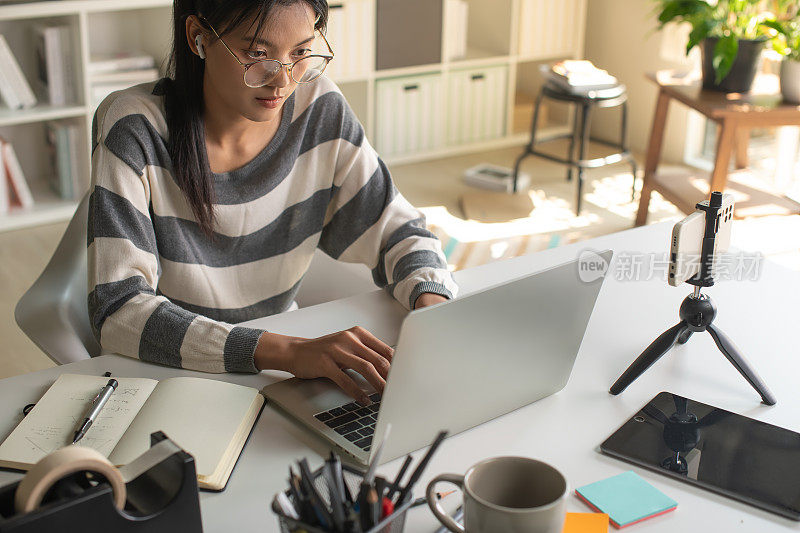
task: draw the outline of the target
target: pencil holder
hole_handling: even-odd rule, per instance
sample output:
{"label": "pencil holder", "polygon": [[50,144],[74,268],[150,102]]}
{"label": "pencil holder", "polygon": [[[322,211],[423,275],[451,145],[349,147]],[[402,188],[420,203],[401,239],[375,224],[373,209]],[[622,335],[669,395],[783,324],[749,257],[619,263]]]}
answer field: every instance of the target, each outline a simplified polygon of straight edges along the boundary
{"label": "pencil holder", "polygon": [[[393,513],[383,519],[374,527],[361,533],[403,533],[406,514],[413,502],[413,497],[408,497],[404,503],[397,506]],[[278,517],[281,533],[293,533],[300,530],[310,533],[331,533],[330,530],[325,530],[318,526],[309,525],[301,520],[284,515],[275,497],[272,502],[272,510]],[[330,505],[330,497],[327,484],[324,479],[322,468],[313,472],[314,483],[321,496],[325,501],[326,505]],[[357,494],[361,480],[360,476],[345,466],[345,481],[353,494]],[[286,496],[291,498],[290,491],[285,491]]]}

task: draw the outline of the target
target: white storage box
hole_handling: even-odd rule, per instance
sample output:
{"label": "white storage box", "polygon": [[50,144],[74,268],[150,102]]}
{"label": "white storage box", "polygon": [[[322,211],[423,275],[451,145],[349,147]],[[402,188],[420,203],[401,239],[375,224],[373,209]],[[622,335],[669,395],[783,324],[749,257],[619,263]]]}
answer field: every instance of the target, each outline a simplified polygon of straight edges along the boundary
{"label": "white storage box", "polygon": [[503,137],[505,128],[508,70],[505,65],[470,69],[450,72],[448,80],[447,103],[447,145],[459,145]]}
{"label": "white storage box", "polygon": [[522,13],[520,18],[518,52],[521,57],[528,59],[546,59],[564,57],[569,57],[578,52],[583,27],[581,23],[586,6],[586,0],[521,0]]}
{"label": "white storage box", "polygon": [[441,147],[443,143],[443,85],[441,73],[381,80],[376,81],[376,149],[381,156],[385,157],[432,150]]}
{"label": "white storage box", "polygon": [[[326,37],[334,52],[335,56],[326,69],[326,75],[334,81],[358,77],[364,77],[371,71],[374,64],[374,37],[375,3],[370,0],[344,0],[329,3],[329,17]],[[324,43],[318,43],[316,49],[323,52],[328,53]]]}

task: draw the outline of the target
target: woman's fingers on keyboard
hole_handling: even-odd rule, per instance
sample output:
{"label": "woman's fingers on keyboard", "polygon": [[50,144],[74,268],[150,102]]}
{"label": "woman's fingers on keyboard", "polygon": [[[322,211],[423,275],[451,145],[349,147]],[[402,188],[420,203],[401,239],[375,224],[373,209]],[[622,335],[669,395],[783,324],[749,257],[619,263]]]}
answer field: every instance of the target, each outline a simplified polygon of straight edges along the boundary
{"label": "woman's fingers on keyboard", "polygon": [[394,352],[392,348],[363,327],[359,326],[355,326],[349,330],[356,335],[363,344],[390,362],[391,362]]}
{"label": "woman's fingers on keyboard", "polygon": [[372,362],[352,353],[348,350],[341,350],[334,358],[340,367],[354,370],[360,374],[379,392],[383,391],[385,384],[385,380],[380,374]]}
{"label": "woman's fingers on keyboard", "polygon": [[390,361],[359,341],[355,341],[350,347],[356,356],[370,363],[384,380],[388,377],[388,373],[390,366]]}
{"label": "woman's fingers on keyboard", "polygon": [[366,393],[357,385],[355,381],[336,365],[332,365],[327,373],[326,371],[326,376],[330,379],[348,395],[362,405],[368,405],[371,403]]}

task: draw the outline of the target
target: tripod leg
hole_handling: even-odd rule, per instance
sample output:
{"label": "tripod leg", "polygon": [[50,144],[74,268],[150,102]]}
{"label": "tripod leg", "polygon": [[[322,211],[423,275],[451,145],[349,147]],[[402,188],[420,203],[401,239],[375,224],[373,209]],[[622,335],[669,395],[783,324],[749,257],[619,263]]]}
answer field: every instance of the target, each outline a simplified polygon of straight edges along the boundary
{"label": "tripod leg", "polygon": [[688,327],[684,321],[681,322],[667,330],[654,340],[626,370],[611,387],[609,392],[614,395],[619,394],[671,348],[675,343],[678,338]]}
{"label": "tripod leg", "polygon": [[677,344],[685,344],[693,334],[692,330],[691,330],[687,328],[679,337],[677,340]]}
{"label": "tripod leg", "polygon": [[729,337],[720,330],[709,323],[707,329],[720,350],[736,369],[758,393],[761,397],[763,402],[768,405],[774,405],[777,400],[768,388]]}

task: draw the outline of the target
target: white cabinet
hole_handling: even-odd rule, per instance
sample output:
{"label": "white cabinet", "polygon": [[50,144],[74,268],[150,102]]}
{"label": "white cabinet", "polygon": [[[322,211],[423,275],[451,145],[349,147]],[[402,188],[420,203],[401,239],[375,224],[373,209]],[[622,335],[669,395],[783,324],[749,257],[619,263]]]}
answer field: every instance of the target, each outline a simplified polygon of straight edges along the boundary
{"label": "white cabinet", "polygon": [[446,73],[378,80],[376,84],[376,148],[381,155],[387,157],[400,156],[502,138],[505,133],[505,125],[507,113],[508,69],[507,65],[500,65],[450,71]]}
{"label": "white cabinet", "polygon": [[395,79],[377,80],[376,85],[377,107],[376,114],[377,128],[376,149],[383,156],[391,156],[423,151],[434,150],[442,146],[444,110],[440,103],[444,98],[442,74],[431,74],[427,75],[406,77]]}
{"label": "white cabinet", "polygon": [[447,142],[450,146],[503,137],[505,129],[508,69],[506,65],[453,71],[448,74],[447,107]]}

